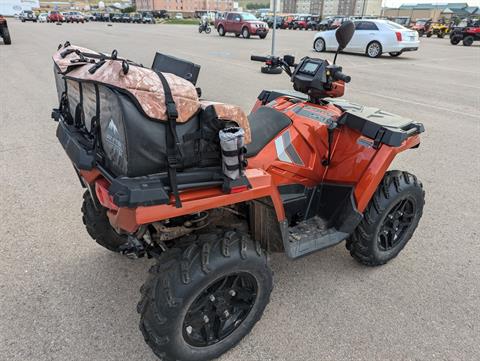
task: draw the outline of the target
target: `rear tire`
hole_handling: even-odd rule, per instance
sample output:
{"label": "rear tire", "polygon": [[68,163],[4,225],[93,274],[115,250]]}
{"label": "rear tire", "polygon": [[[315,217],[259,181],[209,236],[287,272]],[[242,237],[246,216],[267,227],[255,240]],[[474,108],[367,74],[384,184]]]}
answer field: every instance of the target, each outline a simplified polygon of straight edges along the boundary
{"label": "rear tire", "polygon": [[[83,196],[84,201],[81,209],[83,216],[83,222],[89,235],[101,246],[113,252],[121,252],[121,246],[125,244],[128,240],[127,236],[118,234],[111,226],[106,213],[106,209],[100,205],[95,198],[95,202],[90,195],[90,191],[86,191]],[[96,201],[98,209],[94,206]]]}
{"label": "rear tire", "polygon": [[457,36],[452,36],[450,39],[450,43],[453,45],[458,45],[459,43],[462,39],[461,37]]}
{"label": "rear tire", "polygon": [[9,31],[10,30],[6,27],[4,27],[1,29],[2,33],[2,37],[5,45],[11,45],[11,37]]}
{"label": "rear tire", "polygon": [[325,43],[324,39],[319,37],[320,38],[315,39],[313,46],[314,50],[317,52],[324,52],[325,50]]}
{"label": "rear tire", "polygon": [[396,257],[405,246],[413,234],[423,213],[424,199],[424,191],[422,185],[415,176],[407,172],[391,171],[386,173],[367,207],[364,212],[364,218],[347,241],[346,246],[352,257],[362,264],[369,266],[376,266],[384,264]]}
{"label": "rear tire", "polygon": [[225,31],[223,26],[221,25],[220,25],[217,30],[219,35],[221,36],[225,36]]}
{"label": "rear tire", "polygon": [[401,52],[391,52],[388,54],[392,57],[397,57],[401,55],[403,53]]}
{"label": "rear tire", "polygon": [[251,240],[247,235],[232,231],[226,232],[219,230],[205,234],[188,236],[176,241],[184,243],[185,247],[171,249],[161,256],[158,263],[150,269],[147,281],[140,289],[142,296],[136,310],[141,314],[140,327],[146,343],[150,346],[154,353],[164,361],[204,361],[216,358],[235,346],[248,334],[262,315],[269,301],[272,288],[272,273],[268,265],[267,256],[258,243]]}
{"label": "rear tire", "polygon": [[382,48],[381,44],[377,41],[373,41],[367,45],[366,51],[366,55],[371,58],[377,58],[381,56],[382,54]]}
{"label": "rear tire", "polygon": [[471,46],[473,44],[474,40],[473,36],[468,36],[464,38],[462,42],[464,46]]}

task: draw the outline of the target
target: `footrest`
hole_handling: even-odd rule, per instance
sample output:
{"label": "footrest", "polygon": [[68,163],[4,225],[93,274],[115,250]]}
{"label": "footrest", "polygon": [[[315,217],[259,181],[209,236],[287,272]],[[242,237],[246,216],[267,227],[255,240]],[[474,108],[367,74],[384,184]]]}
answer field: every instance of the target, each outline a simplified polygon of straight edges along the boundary
{"label": "footrest", "polygon": [[324,220],[319,217],[313,217],[300,223],[294,227],[289,228],[288,233],[288,238],[287,242],[284,242],[285,251],[290,258],[297,258],[308,254],[312,252],[324,249],[336,245],[348,237],[348,233],[341,232],[332,227],[333,228],[327,228]]}

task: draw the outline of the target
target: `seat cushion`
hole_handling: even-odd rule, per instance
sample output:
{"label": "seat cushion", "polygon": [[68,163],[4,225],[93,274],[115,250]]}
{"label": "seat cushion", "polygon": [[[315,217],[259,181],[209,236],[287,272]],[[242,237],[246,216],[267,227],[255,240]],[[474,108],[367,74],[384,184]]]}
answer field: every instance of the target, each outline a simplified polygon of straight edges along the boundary
{"label": "seat cushion", "polygon": [[248,117],[250,125],[251,137],[251,142],[247,146],[247,157],[252,157],[256,155],[272,140],[284,129],[292,123],[290,118],[283,113],[269,107],[261,107],[255,112],[250,114]]}

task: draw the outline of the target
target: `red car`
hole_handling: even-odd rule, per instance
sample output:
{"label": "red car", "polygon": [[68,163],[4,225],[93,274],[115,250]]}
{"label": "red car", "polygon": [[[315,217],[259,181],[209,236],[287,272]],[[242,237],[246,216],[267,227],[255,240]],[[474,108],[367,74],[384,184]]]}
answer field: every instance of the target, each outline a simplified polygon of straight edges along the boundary
{"label": "red car", "polygon": [[292,26],[294,30],[298,29],[302,30],[302,29],[306,30],[308,22],[311,20],[311,16],[299,16],[292,22]]}
{"label": "red car", "polygon": [[236,37],[241,35],[245,38],[249,38],[251,36],[259,36],[262,40],[267,36],[269,29],[267,23],[259,20],[253,15],[249,13],[229,12],[223,17],[215,20],[215,26],[220,36],[224,36],[227,33],[234,33]]}
{"label": "red car", "polygon": [[48,14],[47,21],[48,22],[64,22],[65,20],[62,14],[58,11],[52,11]]}

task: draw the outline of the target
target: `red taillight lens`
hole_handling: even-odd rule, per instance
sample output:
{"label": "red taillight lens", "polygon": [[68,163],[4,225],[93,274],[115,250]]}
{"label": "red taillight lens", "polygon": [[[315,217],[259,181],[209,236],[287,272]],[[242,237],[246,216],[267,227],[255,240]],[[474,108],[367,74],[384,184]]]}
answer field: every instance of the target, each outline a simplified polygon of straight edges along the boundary
{"label": "red taillight lens", "polygon": [[230,191],[230,193],[238,193],[249,190],[247,185],[242,185],[240,186],[232,187]]}
{"label": "red taillight lens", "polygon": [[396,35],[397,41],[401,42],[402,40],[402,33],[400,32],[396,32]]}

